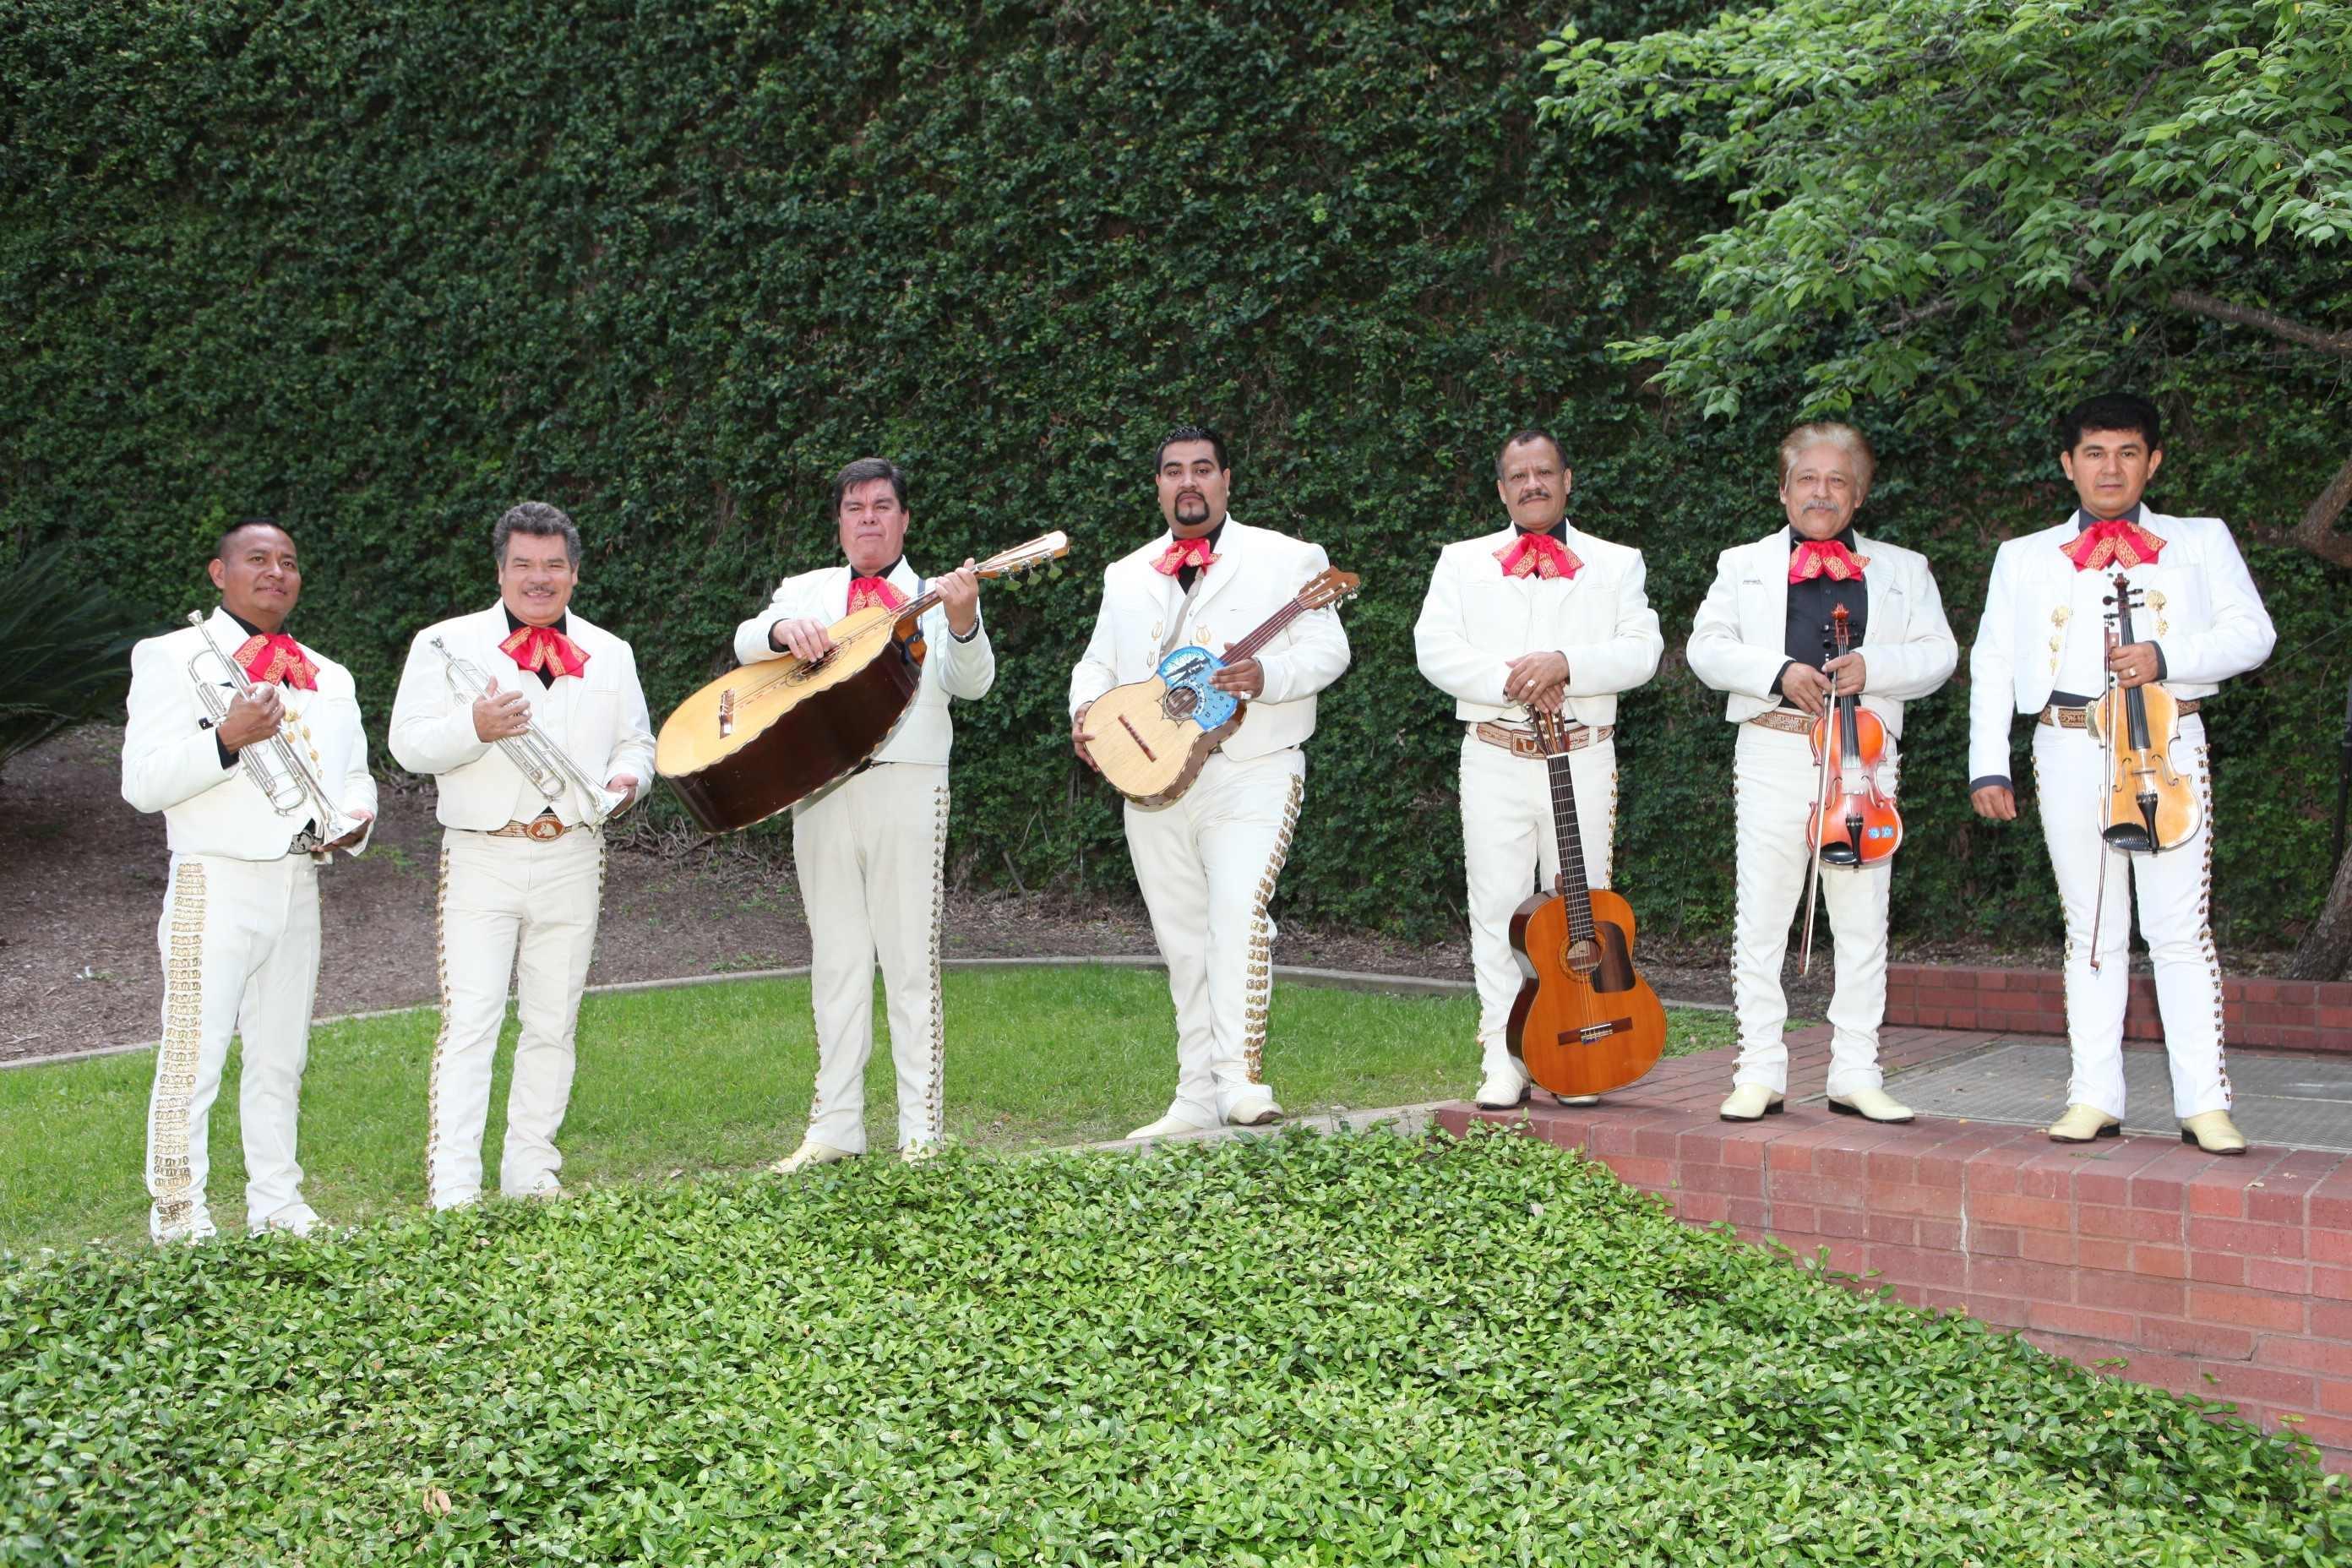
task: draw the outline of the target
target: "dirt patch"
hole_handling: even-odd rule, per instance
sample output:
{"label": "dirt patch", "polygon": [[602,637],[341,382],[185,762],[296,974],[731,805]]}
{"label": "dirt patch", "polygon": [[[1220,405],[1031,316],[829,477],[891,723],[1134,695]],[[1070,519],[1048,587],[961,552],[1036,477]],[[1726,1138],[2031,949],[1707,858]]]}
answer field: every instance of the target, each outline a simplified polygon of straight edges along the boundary
{"label": "dirt patch", "polygon": [[[163,818],[134,812],[119,794],[120,728],[87,725],[11,760],[0,780],[0,1059],[50,1055],[155,1037],[162,984],[155,937],[168,862]],[[809,950],[806,924],[786,857],[739,837],[700,843],[677,836],[666,843],[642,825],[615,837],[592,984],[701,975],[805,963]],[[440,840],[429,784],[383,788],[381,822],[370,853],[339,859],[321,881],[324,942],[317,1010],[322,1016],[429,1003],[436,997],[435,907]],[[951,893],[945,920],[950,957],[1149,954],[1156,951],[1139,903],[1076,903],[1060,896]],[[1356,931],[1284,921],[1276,942],[1276,962],[1388,973],[1469,978],[1466,939],[1427,946]],[[1657,992],[1675,1000],[1728,1002],[1727,942],[1678,942],[1643,934],[1636,958]],[[1974,964],[2054,965],[2055,949],[1998,952],[1959,943],[1904,948],[1902,959]],[[1827,1000],[1827,968],[1809,981],[1790,976],[1792,1010],[1817,1017]],[[2231,973],[2260,973],[2284,954],[2230,957]]]}

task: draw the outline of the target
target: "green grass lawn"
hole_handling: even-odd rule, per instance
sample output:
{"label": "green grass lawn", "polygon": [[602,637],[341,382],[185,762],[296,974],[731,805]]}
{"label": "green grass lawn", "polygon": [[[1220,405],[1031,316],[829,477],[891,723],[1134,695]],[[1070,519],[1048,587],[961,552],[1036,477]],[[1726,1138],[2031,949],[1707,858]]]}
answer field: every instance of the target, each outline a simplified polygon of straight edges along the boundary
{"label": "green grass lawn", "polygon": [[[761,1164],[795,1147],[807,1113],[816,1057],[805,981],[750,981],[588,997],[582,1012],[579,1072],[562,1138],[565,1182],[572,1186]],[[951,972],[947,977],[946,1112],[950,1134],[979,1147],[1021,1148],[1117,1138],[1164,1111],[1176,1075],[1171,1016],[1164,978],[1158,972],[1106,966]],[[141,1177],[152,1056],[137,1054],[0,1072],[0,1250],[145,1237],[145,1197]],[[420,1010],[318,1028],[312,1037],[299,1136],[307,1197],[330,1220],[350,1223],[423,1205],[425,1079],[438,1015]],[[1288,1110],[1300,1114],[1456,1098],[1475,1089],[1475,1004],[1465,997],[1406,997],[1284,984],[1276,987],[1265,1072]],[[212,1119],[212,1208],[224,1230],[244,1223],[235,1054]],[[869,1138],[878,1151],[895,1146],[895,1097],[887,1041],[878,1041],[867,1079]],[[1669,1015],[1672,1055],[1732,1043],[1728,1015],[1683,1010]],[[486,1161],[494,1180],[514,1025],[509,1018],[494,1089]]]}
{"label": "green grass lawn", "polygon": [[0,1563],[142,1565],[1020,1563],[1834,1564],[2337,1564],[2352,1554],[2352,1504],[2292,1443],[2206,1418],[2205,1405],[2075,1369],[2002,1333],[1845,1289],[1716,1231],[1690,1229],[1595,1165],[1529,1139],[1297,1135],[1158,1153],[861,1162],[791,1179],[724,1175],[598,1187],[570,1201],[406,1217],[331,1239],[76,1252],[0,1268]]}

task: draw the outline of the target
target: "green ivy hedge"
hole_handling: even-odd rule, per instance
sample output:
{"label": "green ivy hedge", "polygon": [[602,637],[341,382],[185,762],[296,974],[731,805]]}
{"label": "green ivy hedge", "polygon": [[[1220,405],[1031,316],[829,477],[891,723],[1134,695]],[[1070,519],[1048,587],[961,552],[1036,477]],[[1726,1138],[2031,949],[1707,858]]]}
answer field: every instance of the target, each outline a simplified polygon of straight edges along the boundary
{"label": "green ivy hedge", "polygon": [[[1273,4],[679,4],[498,0],[202,5],[27,0],[0,39],[0,298],[13,352],[0,386],[0,559],[52,541],[162,624],[204,596],[199,565],[225,519],[267,510],[296,525],[310,573],[298,629],[352,665],[380,727],[405,640],[421,623],[488,599],[488,524],[523,496],[564,504],[589,538],[583,612],[634,639],[657,713],[724,665],[729,631],[784,574],[829,559],[824,487],[845,459],[884,451],[912,468],[919,565],[961,558],[1058,526],[1076,540],[1069,574],[991,600],[1003,671],[996,694],[961,711],[954,852],[961,875],[1038,885],[1128,886],[1113,798],[1066,754],[1066,674],[1092,619],[1095,573],[1159,526],[1147,474],[1154,437],[1173,421],[1207,419],[1234,437],[1238,516],[1313,535],[1368,584],[1349,616],[1357,668],[1327,699],[1286,900],[1290,911],[1427,934],[1457,921],[1461,893],[1450,706],[1413,672],[1409,632],[1438,546],[1497,522],[1486,466],[1498,435],[1535,420],[1561,429],[1579,477],[1579,524],[1643,546],[1673,648],[1666,672],[1626,706],[1619,879],[1651,925],[1721,930],[1730,907],[1729,734],[1677,657],[1717,550],[1776,525],[1769,449],[1781,413],[1701,427],[1651,398],[1600,346],[1657,320],[1682,297],[1667,264],[1715,209],[1674,179],[1667,137],[1591,150],[1533,124],[1536,42],[1557,16],[1485,0],[1339,10]],[[2332,704],[2352,656],[2343,638],[2221,705],[2219,903],[2234,937],[2279,939],[2319,901]],[[2218,424],[2176,451],[2162,500],[2259,524],[2284,522],[2337,458],[2320,410],[2344,402],[2215,333],[2147,364]],[[1981,428],[1892,441],[1867,521],[1929,552],[1967,637],[1994,542],[2067,504],[2039,437],[2046,411],[1989,399]],[[1977,827],[1965,809],[1960,689],[1916,710],[1900,927],[2046,938],[2057,919],[2036,834]],[[2298,556],[2254,552],[2290,648],[2340,615],[2346,583]],[[1708,11],[1691,3],[1576,6],[1585,30],[1622,37]]]}

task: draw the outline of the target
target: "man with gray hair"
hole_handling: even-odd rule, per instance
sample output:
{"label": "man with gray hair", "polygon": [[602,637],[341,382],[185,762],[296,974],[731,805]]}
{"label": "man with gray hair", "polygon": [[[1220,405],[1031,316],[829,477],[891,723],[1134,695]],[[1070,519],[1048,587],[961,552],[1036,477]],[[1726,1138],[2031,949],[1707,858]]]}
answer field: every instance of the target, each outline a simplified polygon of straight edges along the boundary
{"label": "man with gray hair", "polygon": [[630,645],[568,609],[579,580],[580,532],[566,513],[543,502],[522,502],[498,520],[491,540],[499,602],[429,626],[414,639],[392,710],[389,748],[403,768],[436,776],[437,817],[444,828],[438,900],[442,1021],[429,1072],[427,1173],[432,1205],[450,1209],[478,1198],[492,1068],[512,975],[518,980],[520,1024],[499,1183],[505,1196],[560,1197],[561,1156],[553,1142],[565,1116],[575,1068],[577,1018],[599,921],[604,860],[603,822],[635,800],[652,775],[654,739]]}
{"label": "man with gray hair", "polygon": [[[1835,687],[1879,718],[1888,740],[1878,783],[1893,796],[1905,703],[1937,691],[1953,672],[1958,653],[1925,556],[1855,532],[1851,521],[1870,490],[1875,458],[1861,433],[1843,424],[1817,423],[1793,428],[1780,447],[1780,497],[1788,522],[1759,541],[1724,552],[1686,647],[1691,668],[1707,687],[1727,693],[1726,719],[1738,726],[1735,767],[1737,842],[1734,987],[1741,1045],[1731,1093],[1718,1112],[1724,1121],[1747,1121],[1781,1111],[1787,1089],[1786,1001],[1781,980],[1790,924],[1813,861],[1808,826],[1822,784],[1809,736]],[[1820,890],[1836,947],[1835,987],[1828,1014],[1833,1033],[1826,1091],[1830,1110],[1884,1122],[1910,1121],[1913,1113],[1885,1092],[1876,1052],[1885,1007],[1890,860],[1824,869]],[[1823,636],[1840,607],[1847,611],[1851,650],[1832,658]]]}
{"label": "man with gray hair", "polygon": [[[981,699],[992,686],[995,662],[980,612],[977,572],[971,560],[934,583],[940,601],[919,622],[927,651],[916,694],[893,733],[860,770],[793,806],[793,859],[812,937],[811,981],[818,1062],[809,1123],[799,1149],[770,1168],[781,1174],[861,1155],[866,1150],[864,1076],[873,1047],[872,988],[877,961],[882,968],[896,1074],[898,1142],[902,1158],[920,1159],[935,1152],[943,1135],[943,1017],[940,990],[943,862],[949,817],[950,700]],[[902,548],[910,516],[904,471],[887,459],[866,457],[842,468],[832,487],[832,511],[845,563],[784,578],[767,606],[738,626],[735,647],[740,664],[793,657],[814,662],[833,650],[828,627],[871,604],[895,609],[926,592]]]}

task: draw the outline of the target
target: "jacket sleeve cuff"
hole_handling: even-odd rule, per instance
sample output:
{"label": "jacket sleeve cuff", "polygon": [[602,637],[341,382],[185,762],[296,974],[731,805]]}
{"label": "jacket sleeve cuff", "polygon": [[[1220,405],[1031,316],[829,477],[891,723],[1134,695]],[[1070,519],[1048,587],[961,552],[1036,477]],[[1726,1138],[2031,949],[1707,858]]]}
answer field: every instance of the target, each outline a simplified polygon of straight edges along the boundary
{"label": "jacket sleeve cuff", "polygon": [[1791,659],[1785,660],[1769,686],[1768,692],[1772,697],[1784,697],[1783,683],[1787,671],[1797,662]]}
{"label": "jacket sleeve cuff", "polygon": [[2151,642],[2150,646],[2154,650],[2157,658],[2156,680],[2162,681],[2168,678],[2168,664],[2161,644]]}
{"label": "jacket sleeve cuff", "polygon": [[1969,785],[1971,794],[1979,789],[1993,786],[2014,790],[2011,776],[2000,774],[1987,774],[1971,779]]}

